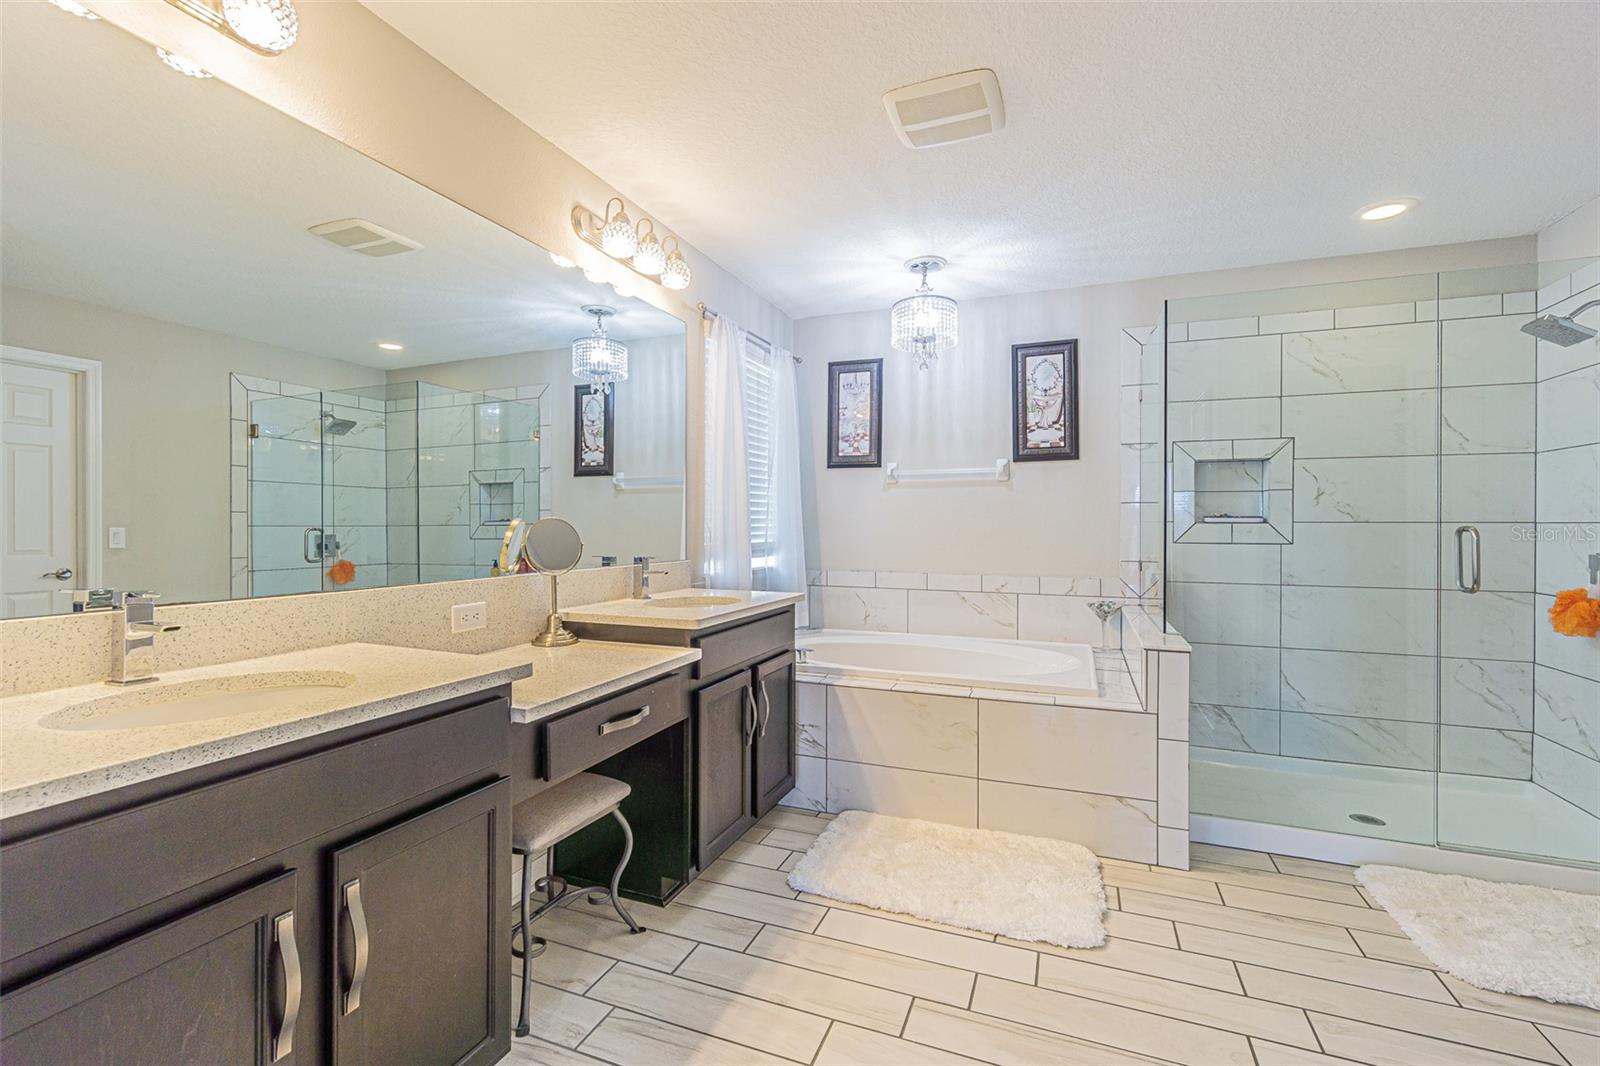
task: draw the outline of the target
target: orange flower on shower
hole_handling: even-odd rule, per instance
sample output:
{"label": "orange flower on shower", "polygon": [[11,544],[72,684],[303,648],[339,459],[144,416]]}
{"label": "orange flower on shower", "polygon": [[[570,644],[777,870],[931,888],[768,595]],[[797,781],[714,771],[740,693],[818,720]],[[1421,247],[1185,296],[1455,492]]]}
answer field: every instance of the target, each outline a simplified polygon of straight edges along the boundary
{"label": "orange flower on shower", "polygon": [[349,560],[341,559],[333,564],[326,572],[327,577],[334,585],[343,585],[354,580],[356,573],[356,566]]}
{"label": "orange flower on shower", "polygon": [[1553,629],[1565,636],[1592,637],[1600,632],[1600,601],[1590,597],[1586,588],[1581,587],[1560,591],[1548,612]]}

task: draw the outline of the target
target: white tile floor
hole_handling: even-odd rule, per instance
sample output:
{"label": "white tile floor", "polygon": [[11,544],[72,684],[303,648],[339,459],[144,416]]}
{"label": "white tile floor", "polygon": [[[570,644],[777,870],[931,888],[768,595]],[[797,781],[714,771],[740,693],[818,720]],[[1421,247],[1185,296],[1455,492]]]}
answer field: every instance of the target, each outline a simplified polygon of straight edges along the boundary
{"label": "white tile floor", "polygon": [[1568,1066],[1600,1065],[1600,1012],[1480,991],[1435,971],[1353,882],[1351,867],[1196,844],[1189,873],[1105,860],[1110,941],[1101,949],[1072,950],[999,938],[797,894],[783,877],[829,817],[781,809],[770,815],[666,909],[633,905],[649,932],[632,937],[610,911],[582,904],[542,919],[537,929],[552,945],[536,963],[534,1038],[514,1041],[510,1064],[723,1064],[1093,1064],[1158,1062],[1290,1066],[1352,1062],[1414,1066],[1533,1063]]}

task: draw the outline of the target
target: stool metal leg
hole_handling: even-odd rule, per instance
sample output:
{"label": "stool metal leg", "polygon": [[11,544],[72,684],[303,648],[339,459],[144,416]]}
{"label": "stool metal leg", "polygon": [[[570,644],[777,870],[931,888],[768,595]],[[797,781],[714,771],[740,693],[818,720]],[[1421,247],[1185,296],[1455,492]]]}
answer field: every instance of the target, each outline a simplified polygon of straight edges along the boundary
{"label": "stool metal leg", "polygon": [[514,1032],[516,1036],[523,1037],[530,1035],[530,1002],[531,970],[535,953],[531,948],[530,931],[530,917],[533,856],[524,853],[521,880],[521,892],[520,921],[523,948],[522,977],[518,1023]]}
{"label": "stool metal leg", "polygon": [[633,837],[630,825],[619,809],[613,808],[611,813],[621,827],[624,838],[624,847],[622,855],[612,874],[609,889],[610,900],[614,908],[634,934],[644,931],[624,907],[619,894],[619,885],[620,879],[631,858],[633,847]]}

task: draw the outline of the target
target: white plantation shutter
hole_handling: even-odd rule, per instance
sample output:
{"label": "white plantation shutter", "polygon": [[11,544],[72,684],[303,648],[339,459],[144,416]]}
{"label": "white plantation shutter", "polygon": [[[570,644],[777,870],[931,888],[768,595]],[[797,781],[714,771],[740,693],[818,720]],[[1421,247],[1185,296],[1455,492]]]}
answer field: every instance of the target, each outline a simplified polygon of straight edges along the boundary
{"label": "white plantation shutter", "polygon": [[763,571],[772,565],[776,542],[772,493],[774,370],[771,345],[750,336],[745,342],[745,433],[747,456],[749,522],[752,568],[756,588],[764,588]]}

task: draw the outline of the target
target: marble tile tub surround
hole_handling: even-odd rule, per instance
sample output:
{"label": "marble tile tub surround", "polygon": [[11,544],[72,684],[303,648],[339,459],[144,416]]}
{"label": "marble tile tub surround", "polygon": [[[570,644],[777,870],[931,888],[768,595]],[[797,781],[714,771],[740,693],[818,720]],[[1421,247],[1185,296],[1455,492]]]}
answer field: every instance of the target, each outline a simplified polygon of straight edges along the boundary
{"label": "marble tile tub surround", "polygon": [[[535,574],[384,588],[158,607],[157,620],[183,628],[158,637],[158,673],[345,643],[383,644],[432,650],[483,653],[524,643],[542,625],[548,612],[547,578]],[[111,674],[119,612],[0,621],[0,697],[99,682]],[[568,606],[618,599],[630,594],[631,567],[579,569],[559,578],[560,602]],[[487,604],[487,625],[483,629],[457,634],[450,633],[450,606],[481,601]],[[669,574],[652,581],[662,592],[689,587],[691,579],[687,561],[654,564]]]}
{"label": "marble tile tub surround", "polygon": [[[1596,356],[1543,344],[1519,331],[1538,308],[1576,306],[1571,284],[1563,288],[1314,310],[1171,325],[1169,394],[1172,440],[1217,441],[1245,437],[1294,438],[1293,537],[1286,545],[1239,543],[1242,527],[1217,531],[1218,544],[1168,543],[1168,618],[1194,643],[1193,742],[1203,746],[1403,768],[1431,769],[1526,780],[1534,774],[1538,720],[1534,665],[1544,617],[1539,600],[1577,582],[1580,569],[1569,561],[1560,578],[1538,563],[1577,543],[1560,530],[1593,530],[1593,479],[1584,474],[1585,450],[1600,453]],[[1470,597],[1447,587],[1435,609],[1435,584],[1455,559],[1454,527],[1470,522],[1484,535],[1484,589]],[[1572,741],[1571,712],[1547,715],[1553,729]],[[1555,403],[1556,392],[1588,395],[1587,405]],[[1571,765],[1554,747],[1546,749],[1548,765]],[[1575,682],[1597,676],[1572,669],[1573,648],[1564,650]]]}
{"label": "marble tile tub surround", "polygon": [[797,784],[784,803],[818,811],[857,809],[1071,840],[1113,857],[1187,869],[1189,820],[1187,677],[1189,655],[1180,637],[1161,633],[1141,611],[1140,634],[1129,633],[1130,650],[1096,649],[1098,698],[846,677],[802,669],[798,691]]}
{"label": "marble tile tub surround", "polygon": [[819,570],[809,573],[810,620],[814,627],[1042,641],[1101,644],[1101,621],[1086,605],[1102,598],[1130,602],[1137,598],[1120,578],[989,574],[951,574],[919,571]]}

